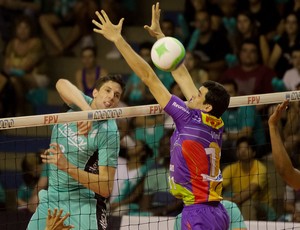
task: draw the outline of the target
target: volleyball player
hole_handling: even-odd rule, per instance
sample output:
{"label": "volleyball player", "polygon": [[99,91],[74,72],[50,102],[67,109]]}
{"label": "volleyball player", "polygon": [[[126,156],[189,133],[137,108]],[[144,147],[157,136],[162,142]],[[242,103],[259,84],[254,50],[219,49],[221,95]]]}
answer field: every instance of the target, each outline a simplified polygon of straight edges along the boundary
{"label": "volleyball player", "polygon": [[271,142],[273,159],[277,171],[283,178],[285,182],[296,190],[300,189],[300,172],[298,169],[294,168],[290,158],[284,146],[279,129],[279,125],[282,113],[286,110],[289,102],[287,100],[277,106],[275,110],[268,120],[269,130]]}
{"label": "volleyball player", "polygon": [[[161,82],[153,70],[130,46],[121,35],[123,20],[122,18],[117,25],[111,23],[106,13],[102,9],[101,13],[96,12],[99,21],[93,20],[94,25],[96,26],[95,31],[114,43],[128,64],[132,69],[150,89],[150,91],[163,109],[173,118],[176,128],[170,140],[171,146],[170,179],[170,191],[177,198],[182,199],[185,205],[182,214],[182,229],[228,229],[229,225],[229,218],[226,210],[221,203],[222,179],[220,168],[220,162],[222,135],[224,125],[221,116],[228,107],[230,98],[227,92],[220,84],[211,81],[205,82],[198,90],[192,80],[190,75],[183,64],[176,70],[171,73],[179,85],[188,102],[186,105],[183,100],[171,94]],[[146,28],[159,39],[164,36],[160,28],[159,22],[160,10],[157,3],[152,9],[152,26]]]}
{"label": "volleyball player", "polygon": [[[100,195],[101,197],[106,198],[111,194],[119,150],[119,134],[115,120],[107,120],[103,121],[85,122],[62,124],[57,124],[52,128],[52,132],[50,148],[41,155],[43,162],[49,164],[48,178],[49,182],[48,191],[42,189],[39,193],[39,206],[29,222],[28,229],[44,229],[47,215],[49,207],[52,210],[58,207],[71,214],[68,221],[78,229],[83,230],[98,229],[96,214],[96,204],[95,193]],[[117,107],[124,89],[124,84],[120,76],[110,75],[98,79],[93,94],[93,99],[85,95],[67,80],[61,79],[57,82],[56,87],[61,97],[71,108],[70,112],[81,110],[104,109],[113,108]],[[85,171],[86,165],[97,149],[98,155],[98,166],[99,174]],[[103,213],[101,222],[99,223],[100,229],[106,229],[106,213]]]}

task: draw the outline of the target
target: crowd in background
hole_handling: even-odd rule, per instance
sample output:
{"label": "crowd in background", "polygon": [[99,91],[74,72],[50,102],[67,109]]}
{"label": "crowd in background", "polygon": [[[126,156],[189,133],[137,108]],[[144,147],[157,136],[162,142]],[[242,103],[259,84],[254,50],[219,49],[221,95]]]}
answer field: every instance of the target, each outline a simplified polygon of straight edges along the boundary
{"label": "crowd in background", "polygon": [[[300,89],[300,0],[186,0],[184,10],[162,18],[161,27],[165,35],[178,38],[186,48],[185,64],[197,86],[208,80],[218,81],[225,86],[231,96],[239,96],[287,91]],[[47,74],[47,59],[65,56],[81,59],[82,67],[74,66],[73,83],[87,95],[91,95],[96,80],[102,76],[109,74],[108,69],[98,63],[98,51],[102,47],[97,47],[92,32],[91,21],[97,9],[103,8],[114,22],[123,17],[128,21],[127,26],[136,24],[137,0],[102,0],[56,0],[54,4],[48,5],[48,1],[36,0],[0,0],[0,33],[3,46],[2,50],[3,58],[0,70],[0,117],[19,116],[31,114],[26,108],[27,103],[33,107],[42,103],[47,103],[45,93],[54,84]],[[245,219],[300,221],[299,192],[287,187],[283,198],[273,197],[268,188],[269,179],[265,161],[270,154],[269,137],[266,123],[273,105],[229,108],[222,117],[225,124],[221,162],[223,170],[224,184],[224,198],[235,202],[240,208]],[[111,213],[115,215],[168,215],[177,216],[183,205],[168,193],[169,138],[174,126],[169,117],[162,115],[118,120],[121,137],[121,150],[114,189],[109,201]],[[299,150],[300,138],[299,103],[293,102],[282,120],[282,134],[288,151],[296,166],[300,165]],[[33,155],[25,157],[23,165],[24,183],[19,189],[17,203],[19,207],[27,207],[29,201],[36,192],[35,187],[41,177],[45,176],[42,170],[33,170],[38,162]],[[126,76],[127,87],[122,101],[124,106],[132,106],[156,103],[151,94],[135,73]],[[176,96],[184,97],[170,74],[153,67],[163,84]],[[150,54],[152,45],[150,38],[136,46],[140,55],[152,66]],[[275,199],[283,199],[285,212],[277,212],[274,206]],[[0,183],[0,210],[5,208],[5,193]],[[59,27],[68,27],[70,32],[67,37],[62,38],[57,29]],[[113,49],[105,58],[122,58]],[[73,53],[73,46],[81,45],[80,57]],[[45,43],[49,43],[51,48],[47,48]]]}

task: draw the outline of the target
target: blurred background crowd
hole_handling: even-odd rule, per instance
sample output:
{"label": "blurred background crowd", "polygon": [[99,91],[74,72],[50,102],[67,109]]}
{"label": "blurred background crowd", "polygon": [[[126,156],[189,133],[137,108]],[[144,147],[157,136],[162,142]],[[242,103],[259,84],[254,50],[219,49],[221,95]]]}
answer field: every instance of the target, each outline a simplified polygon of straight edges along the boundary
{"label": "blurred background crowd", "polygon": [[[129,68],[113,45],[93,33],[92,21],[96,10],[104,9],[115,24],[121,17],[125,17],[124,28],[125,38],[151,66],[150,50],[155,41],[143,30],[143,25],[151,23],[151,5],[156,1],[118,0],[0,0],[0,64],[0,118],[8,117],[43,114],[62,111],[61,101],[55,91],[54,86],[58,78],[67,78],[86,94],[90,95],[97,79],[109,73],[121,73],[128,84],[120,107],[156,103],[148,89]],[[231,96],[237,96],[280,92],[300,89],[300,0],[183,0],[177,1],[161,0],[162,11],[161,26],[165,35],[175,37],[183,43],[186,49],[185,63],[196,85],[200,87],[202,83],[208,80],[218,81],[225,86]],[[229,108],[223,116],[225,126],[221,162],[224,180],[224,198],[235,202],[240,208],[245,219],[300,221],[300,193],[285,185],[275,173],[271,160],[267,120],[273,105]],[[181,212],[182,204],[168,194],[169,138],[173,128],[172,120],[164,115],[118,120],[122,143],[115,188],[123,188],[114,190],[109,203],[113,215],[176,215]],[[9,210],[16,206],[29,212],[35,209],[27,205],[34,199],[37,189],[37,183],[41,185],[39,189],[47,187],[47,178],[37,154],[24,154],[19,166],[21,178],[16,189],[15,204],[7,199],[6,177],[2,175],[3,189],[0,183],[0,209]],[[282,135],[289,153],[296,167],[300,165],[299,154],[300,134],[299,103],[291,103],[288,113],[282,117]],[[178,86],[168,72],[164,72],[154,67],[157,74],[165,86],[175,95],[183,97]],[[249,190],[248,198],[242,201],[240,194]],[[6,171],[0,168],[3,175]],[[36,152],[40,151],[37,145]]]}

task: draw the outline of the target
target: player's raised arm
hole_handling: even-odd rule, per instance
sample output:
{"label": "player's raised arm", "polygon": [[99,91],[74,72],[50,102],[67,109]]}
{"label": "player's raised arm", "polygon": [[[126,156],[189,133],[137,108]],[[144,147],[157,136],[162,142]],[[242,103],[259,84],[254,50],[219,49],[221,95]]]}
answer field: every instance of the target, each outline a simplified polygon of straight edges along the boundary
{"label": "player's raised arm", "polygon": [[[177,82],[181,89],[186,99],[189,100],[193,95],[197,95],[198,94],[198,90],[193,81],[189,73],[184,64],[181,64],[176,70],[172,71],[172,74],[176,82]],[[144,28],[148,31],[151,36],[156,38],[157,40],[161,38],[166,37],[165,36],[162,31],[160,25],[160,16],[161,10],[159,6],[159,3],[157,3],[152,6],[152,15],[151,26],[145,25]]]}
{"label": "player's raised arm", "polygon": [[93,31],[102,35],[107,39],[113,42],[116,46],[128,64],[131,68],[137,75],[149,88],[151,92],[160,105],[164,108],[170,100],[171,95],[165,87],[161,82],[151,67],[144,59],[137,54],[125,40],[121,34],[122,27],[124,19],[122,18],[117,25],[112,24],[110,20],[105,11],[101,10],[101,13],[97,11],[96,14],[99,20],[100,21],[92,20],[93,24],[97,27]]}
{"label": "player's raised arm", "polygon": [[293,167],[291,160],[285,148],[281,137],[280,132],[278,127],[282,112],[285,110],[288,105],[288,101],[285,101],[276,107],[275,111],[273,113],[270,117],[268,122],[269,126],[270,137],[272,149],[273,160],[276,168],[278,172],[283,178],[287,184],[288,184],[295,189],[299,190],[300,186],[300,171],[297,169]]}

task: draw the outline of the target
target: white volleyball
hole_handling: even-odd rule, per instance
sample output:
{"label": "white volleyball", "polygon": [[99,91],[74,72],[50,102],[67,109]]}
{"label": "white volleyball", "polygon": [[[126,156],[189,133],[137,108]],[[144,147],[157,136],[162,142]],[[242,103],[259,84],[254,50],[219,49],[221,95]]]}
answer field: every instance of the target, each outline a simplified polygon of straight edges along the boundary
{"label": "white volleyball", "polygon": [[152,61],[156,67],[164,71],[172,71],[176,69],[184,60],[185,56],[185,49],[181,42],[177,39],[173,37],[165,37],[156,41],[152,47],[151,52],[151,57]]}

